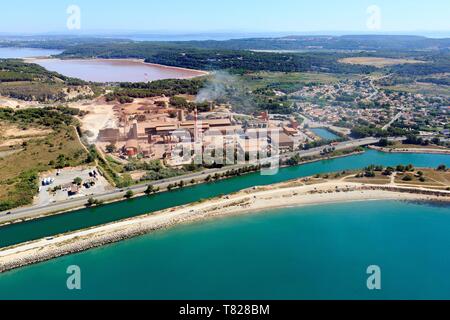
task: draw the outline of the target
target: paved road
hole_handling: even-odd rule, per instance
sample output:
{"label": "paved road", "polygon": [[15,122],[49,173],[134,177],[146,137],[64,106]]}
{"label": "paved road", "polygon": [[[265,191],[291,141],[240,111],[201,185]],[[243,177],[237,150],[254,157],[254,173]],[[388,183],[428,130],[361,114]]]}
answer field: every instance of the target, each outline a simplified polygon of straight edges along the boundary
{"label": "paved road", "polygon": [[[212,176],[217,173],[223,173],[229,170],[243,168],[250,164],[240,164],[225,167],[220,169],[211,169],[186,175],[163,180],[157,182],[134,186],[122,189],[118,189],[97,195],[94,198],[103,201],[110,201],[124,198],[128,190],[132,191],[136,194],[143,193],[150,184],[163,190],[170,184],[178,183],[182,181],[188,183],[193,179],[202,181],[208,176]],[[0,213],[0,223],[3,223],[20,219],[26,219],[38,217],[45,214],[60,212],[80,208],[85,206],[90,195],[85,197],[70,199],[62,202],[54,203],[40,207],[30,207],[20,208],[13,210],[8,215],[6,212]],[[364,138],[366,139],[353,140],[340,143],[335,146],[336,150],[341,150],[370,145],[379,142],[378,138]],[[319,147],[313,149],[287,153],[280,156],[282,160],[288,159],[297,154],[303,157],[320,155],[325,147]]]}
{"label": "paved road", "polygon": [[388,78],[392,75],[390,74],[377,78],[373,77],[369,77],[370,86],[371,86],[374,91],[368,98],[370,100],[374,100],[372,99],[376,97],[375,96],[379,94],[379,89],[376,87],[374,82],[377,81],[387,78]]}
{"label": "paved road", "polygon": [[401,111],[387,124],[381,129],[384,130],[384,131],[389,129],[389,127],[391,127],[393,123],[394,123],[398,120],[403,116],[403,110]]}

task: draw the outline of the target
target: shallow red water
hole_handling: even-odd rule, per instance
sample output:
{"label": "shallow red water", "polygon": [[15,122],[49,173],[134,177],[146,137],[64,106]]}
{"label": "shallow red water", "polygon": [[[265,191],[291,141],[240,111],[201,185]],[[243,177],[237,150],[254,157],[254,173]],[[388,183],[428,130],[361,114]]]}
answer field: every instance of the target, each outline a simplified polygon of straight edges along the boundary
{"label": "shallow red water", "polygon": [[204,73],[200,71],[178,68],[164,66],[144,63],[140,61],[128,60],[111,60],[101,59],[79,60],[40,59],[33,61],[51,71],[57,72],[66,76],[77,78],[87,81],[98,82],[145,82],[166,79],[185,79],[203,75]]}

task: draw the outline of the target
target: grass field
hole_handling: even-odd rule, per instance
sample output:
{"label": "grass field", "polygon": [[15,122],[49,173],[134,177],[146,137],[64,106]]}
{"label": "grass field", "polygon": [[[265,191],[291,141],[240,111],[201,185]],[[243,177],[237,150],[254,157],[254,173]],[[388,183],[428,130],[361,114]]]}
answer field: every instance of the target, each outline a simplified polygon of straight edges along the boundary
{"label": "grass field", "polygon": [[[411,185],[415,186],[418,185],[422,186],[427,187],[427,186],[441,189],[446,189],[450,187],[450,171],[439,171],[432,169],[417,169],[415,172],[402,174],[397,174],[395,181],[397,184],[406,185]],[[417,174],[421,171],[423,174],[422,182]],[[405,176],[408,176],[413,180],[409,181],[404,181]]]}
{"label": "grass field", "polygon": [[353,57],[349,58],[345,58],[338,61],[345,64],[366,65],[381,68],[388,66],[404,64],[413,64],[424,63],[423,61],[408,59],[394,59],[390,58],[370,57]]}
{"label": "grass field", "polygon": [[346,79],[355,79],[359,76],[353,75],[345,75],[321,73],[296,73],[268,72],[259,72],[248,74],[242,76],[243,83],[247,86],[249,90],[268,88],[281,91],[285,93],[291,93],[297,91],[306,85],[315,84],[333,84]]}
{"label": "grass field", "polygon": [[394,149],[429,149],[434,150],[438,149],[447,150],[447,148],[443,146],[431,145],[421,145],[407,144],[403,144],[398,142],[391,145],[387,148]]}
{"label": "grass field", "polygon": [[31,203],[38,187],[38,173],[59,167],[73,166],[77,166],[86,162],[87,157],[87,153],[78,140],[75,128],[67,126],[56,129],[44,136],[36,137],[29,140],[22,146],[22,150],[2,158],[0,158],[0,211]]}
{"label": "grass field", "polygon": [[0,83],[0,94],[4,96],[30,101],[35,100],[43,102],[53,100],[60,100],[66,96],[64,89],[65,88],[63,83],[44,83],[31,81],[29,82],[21,81],[19,82],[12,82]]}
{"label": "grass field", "polygon": [[390,86],[385,86],[381,89],[396,91],[401,92],[406,92],[414,94],[433,95],[437,96],[450,97],[450,91],[448,86],[432,84],[430,83],[417,82],[410,84],[405,84]]}
{"label": "grass field", "polygon": [[[411,186],[428,187],[438,189],[446,189],[450,187],[450,171],[439,171],[435,169],[427,168],[417,168],[411,172],[397,173],[394,180],[395,184],[402,186]],[[383,172],[374,171],[375,177],[349,177],[345,178],[345,181],[369,184],[374,184],[385,185],[391,183],[392,176],[383,175]],[[405,177],[409,177],[410,181],[403,180]]]}
{"label": "grass field", "polygon": [[351,182],[363,183],[372,184],[378,184],[382,185],[389,184],[391,180],[390,176],[383,175],[382,172],[375,172],[375,177],[370,177],[372,178],[366,177],[355,177],[347,178],[344,180]]}
{"label": "grass field", "polygon": [[16,125],[9,124],[5,122],[0,121],[0,151],[4,152],[21,148],[23,143],[26,143],[30,140],[35,139],[40,137],[44,137],[51,133],[52,131],[48,129],[34,128],[21,127]]}

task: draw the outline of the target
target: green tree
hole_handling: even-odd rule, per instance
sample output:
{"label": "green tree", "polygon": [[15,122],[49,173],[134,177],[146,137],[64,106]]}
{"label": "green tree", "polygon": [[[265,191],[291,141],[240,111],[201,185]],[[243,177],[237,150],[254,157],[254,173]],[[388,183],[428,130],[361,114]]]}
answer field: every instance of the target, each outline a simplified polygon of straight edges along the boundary
{"label": "green tree", "polygon": [[56,166],[56,168],[59,169],[61,169],[67,166],[66,158],[65,155],[61,154],[57,157]]}
{"label": "green tree", "polygon": [[406,182],[412,181],[414,179],[409,175],[405,175],[402,180]]}
{"label": "green tree", "polygon": [[145,194],[149,195],[154,193],[155,191],[155,189],[153,185],[149,185],[146,190],[145,193]]}
{"label": "green tree", "polygon": [[383,175],[387,176],[391,176],[394,173],[395,169],[391,167],[387,167],[383,173]]}
{"label": "green tree", "polygon": [[379,141],[378,146],[381,147],[386,147],[391,145],[392,144],[387,138],[383,138]]}
{"label": "green tree", "polygon": [[440,145],[441,142],[439,138],[437,137],[436,137],[432,139],[432,143],[436,145]]}
{"label": "green tree", "polygon": [[100,204],[100,202],[92,197],[90,197],[87,202],[87,206],[89,207]]}
{"label": "green tree", "polygon": [[109,153],[114,153],[117,149],[115,145],[114,144],[110,144],[106,147],[106,151]]}
{"label": "green tree", "polygon": [[293,166],[298,165],[301,161],[300,155],[298,154],[296,154],[296,155],[287,160],[286,164],[289,166]]}
{"label": "green tree", "polygon": [[95,199],[91,197],[92,198],[89,198],[87,202],[87,206],[90,207],[94,205],[96,201],[95,200]]}
{"label": "green tree", "polygon": [[170,98],[170,105],[171,105],[177,108],[186,108],[190,105],[189,104],[186,99],[182,97],[175,96]]}
{"label": "green tree", "polygon": [[129,199],[133,197],[134,196],[134,192],[132,190],[128,190],[125,195],[125,198]]}

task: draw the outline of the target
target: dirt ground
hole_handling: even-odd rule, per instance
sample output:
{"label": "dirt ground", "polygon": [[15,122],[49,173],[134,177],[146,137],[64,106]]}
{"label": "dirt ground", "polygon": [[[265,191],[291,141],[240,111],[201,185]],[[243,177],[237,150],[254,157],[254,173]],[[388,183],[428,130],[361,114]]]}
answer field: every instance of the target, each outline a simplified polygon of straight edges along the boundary
{"label": "dirt ground", "polygon": [[110,103],[106,102],[103,98],[99,98],[94,100],[90,102],[80,102],[72,103],[71,107],[77,108],[83,111],[89,112],[88,114],[79,119],[82,125],[82,130],[88,134],[84,135],[87,137],[89,143],[95,143],[99,133],[99,131],[105,128],[117,128],[118,120],[114,109],[115,103]]}
{"label": "dirt ground", "polygon": [[1,96],[0,97],[0,106],[5,107],[7,107],[15,109],[21,109],[28,108],[37,107],[41,104],[40,103],[35,101],[27,101]]}
{"label": "dirt ground", "polygon": [[21,145],[22,143],[38,137],[45,137],[53,131],[47,129],[31,128],[27,128],[23,129],[11,124],[0,122],[0,149],[9,148]]}
{"label": "dirt ground", "polygon": [[372,66],[379,68],[395,65],[402,64],[411,64],[423,63],[425,62],[416,60],[408,59],[395,59],[387,58],[367,57],[354,57],[350,58],[347,58],[339,60],[339,62],[349,64],[367,65]]}
{"label": "dirt ground", "polygon": [[51,130],[45,129],[31,128],[22,129],[16,126],[12,125],[0,124],[4,129],[3,131],[2,129],[1,135],[6,138],[32,137],[43,136],[47,135],[47,134],[51,133]]}

